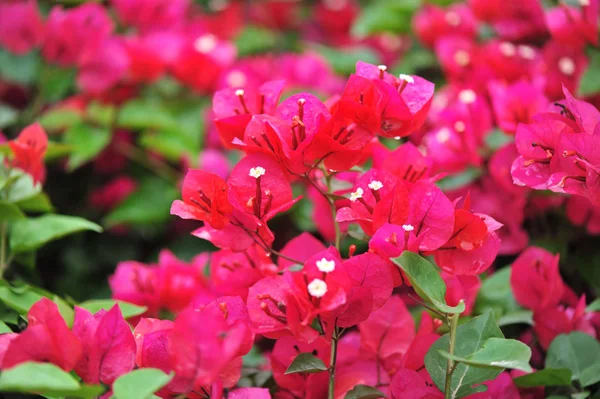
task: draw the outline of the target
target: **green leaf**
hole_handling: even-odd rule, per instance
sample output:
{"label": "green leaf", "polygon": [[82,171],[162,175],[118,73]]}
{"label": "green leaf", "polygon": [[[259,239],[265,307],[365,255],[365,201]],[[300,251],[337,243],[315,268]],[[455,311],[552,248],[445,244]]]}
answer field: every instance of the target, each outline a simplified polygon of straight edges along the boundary
{"label": "green leaf", "polygon": [[30,307],[45,296],[27,286],[25,288],[19,287],[11,287],[6,283],[1,285],[0,286],[0,300],[8,307],[14,310],[21,315],[27,315]]}
{"label": "green leaf", "polygon": [[168,221],[170,217],[169,213],[172,202],[179,197],[179,193],[173,185],[163,179],[156,177],[143,180],[137,190],[133,193],[107,216],[103,222],[106,226],[113,226],[119,224],[132,224],[145,225],[161,223]]}
{"label": "green leaf", "polygon": [[352,390],[348,391],[344,398],[345,399],[370,399],[385,398],[385,394],[373,387],[365,385],[356,385]]}
{"label": "green leaf", "polygon": [[114,106],[109,104],[106,105],[96,101],[92,101],[87,107],[86,112],[87,120],[96,125],[107,127],[111,126],[114,120],[116,111]]}
{"label": "green leaf", "polygon": [[520,308],[515,299],[510,284],[510,279],[511,267],[504,267],[483,281],[477,297],[474,309],[476,314],[483,313],[488,309],[493,309],[496,316],[499,317],[503,315],[519,311]]}
{"label": "green leaf", "polygon": [[10,247],[13,253],[17,253],[26,252],[38,249],[45,244],[53,240],[59,239],[70,234],[88,230],[94,231],[99,233],[103,231],[99,225],[82,218],[71,216],[52,214],[47,214],[42,216],[20,220],[14,223],[10,237]]}
{"label": "green leaf", "polygon": [[117,122],[119,126],[135,130],[140,130],[153,128],[156,129],[165,129],[172,128],[177,126],[177,121],[165,106],[156,100],[150,99],[136,99],[128,102],[123,105],[120,110]]}
{"label": "green leaf", "polygon": [[462,172],[461,173],[449,176],[441,180],[436,183],[439,188],[445,191],[449,190],[453,190],[464,187],[470,184],[480,177],[483,171],[479,168],[475,168],[471,167]]}
{"label": "green leaf", "polygon": [[317,373],[328,369],[322,360],[316,357],[310,353],[299,353],[293,361],[285,372],[285,374],[300,373]]}
{"label": "green leaf", "polygon": [[562,334],[555,338],[548,349],[546,360],[546,368],[566,368],[572,370],[572,379],[578,381],[583,388],[594,384],[600,381],[600,343],[594,338],[582,332],[573,332],[569,334]]}
{"label": "green leaf", "polygon": [[580,96],[586,96],[594,94],[600,92],[600,50],[590,47],[589,47],[587,52],[589,64],[582,77],[580,81],[579,88],[578,92]]}
{"label": "green leaf", "polygon": [[38,87],[40,91],[40,94],[47,102],[52,103],[59,101],[68,95],[75,85],[75,81],[76,69],[67,69],[45,63],[38,78]]}
{"label": "green leaf", "polygon": [[58,132],[72,127],[80,123],[83,119],[81,112],[73,109],[65,108],[54,108],[49,110],[42,115],[39,121],[42,126],[49,132]]}
{"label": "green leaf", "polygon": [[76,306],[86,309],[92,313],[95,313],[101,310],[110,310],[117,303],[124,318],[128,318],[140,315],[144,313],[148,309],[145,307],[136,305],[128,302],[122,301],[118,301],[108,299],[104,300],[89,300],[81,303]]}
{"label": "green leaf", "polygon": [[65,144],[71,146],[73,150],[68,163],[68,169],[73,170],[90,160],[102,151],[110,141],[111,137],[111,130],[107,128],[102,128],[84,124],[79,124],[72,127],[65,132],[64,140]]}
{"label": "green leaf", "polygon": [[41,192],[36,195],[27,199],[16,202],[20,209],[26,212],[32,212],[45,213],[53,211],[54,208],[47,194]]}
{"label": "green leaf", "polygon": [[[454,355],[466,359],[482,349],[485,342],[491,338],[503,338],[503,334],[495,322],[492,312],[489,311],[482,315],[474,318],[468,322],[457,327]],[[483,367],[462,363],[458,363],[452,375],[451,386],[451,398],[462,398],[475,393],[485,391],[486,387],[477,384],[494,379],[502,372],[502,368],[490,367]],[[445,334],[432,345],[425,357],[425,366],[436,386],[443,391],[445,382],[447,361],[439,352],[448,350],[449,342],[449,334]]]}
{"label": "green leaf", "polygon": [[572,372],[568,369],[561,369],[547,368],[536,372],[524,375],[514,379],[515,384],[520,388],[527,388],[543,386],[571,386]]}
{"label": "green leaf", "polygon": [[444,350],[439,350],[440,354],[447,359],[449,359],[470,365],[475,366],[491,367],[516,369],[526,372],[532,371],[529,361],[531,357],[531,349],[525,344],[517,340],[500,338],[490,338],[484,343],[482,348],[466,358],[450,354]]}
{"label": "green leaf", "polygon": [[514,324],[524,324],[533,325],[533,312],[529,310],[518,310],[507,314],[501,317],[498,321],[498,325],[501,327]]}
{"label": "green leaf", "polygon": [[13,332],[4,322],[0,321],[0,334],[8,333],[12,333]]}
{"label": "green leaf", "polygon": [[346,48],[342,50],[324,46],[315,46],[317,50],[329,63],[336,73],[346,75],[354,73],[357,61],[359,60],[373,64],[380,64],[380,57],[371,48],[364,46],[357,46]]}
{"label": "green leaf", "polygon": [[273,50],[277,43],[277,36],[279,33],[266,29],[255,26],[248,25],[239,33],[235,39],[235,44],[237,48],[239,56],[243,56],[264,53]]}
{"label": "green leaf", "polygon": [[5,128],[15,123],[18,119],[18,111],[10,106],[0,103],[0,129]]}
{"label": "green leaf", "polygon": [[391,0],[380,0],[378,1],[370,1],[364,8],[352,27],[352,34],[357,37],[363,38],[375,33],[408,33],[411,28],[411,21],[413,13],[420,7],[421,0],[405,0],[401,1]]}
{"label": "green leaf", "polygon": [[9,202],[19,202],[33,197],[40,193],[42,186],[38,183],[34,183],[33,178],[28,174],[18,169],[11,170],[9,178],[4,185],[0,183],[0,189],[4,189],[6,193],[6,200]]}
{"label": "green leaf", "polygon": [[169,375],[158,369],[152,368],[145,368],[132,371],[116,379],[113,385],[113,399],[148,399],[152,398],[154,393],[169,383],[173,376]]}
{"label": "green leaf", "polygon": [[502,130],[498,129],[493,129],[490,133],[486,134],[485,141],[487,147],[492,150],[496,150],[500,148],[509,143],[514,141],[514,136],[509,135],[505,134]]}
{"label": "green leaf", "polygon": [[49,141],[47,150],[44,159],[45,161],[49,162],[54,160],[69,155],[73,151],[73,147],[62,143],[58,143]]}
{"label": "green leaf", "polygon": [[25,216],[18,206],[12,203],[4,201],[0,201],[0,222],[10,222],[21,219],[25,219]]}
{"label": "green leaf", "polygon": [[11,369],[3,370],[0,376],[0,391],[5,392],[33,393],[57,396],[66,396],[84,398],[92,398],[101,395],[105,389],[101,386],[82,386],[73,376],[54,365],[49,363],[45,363],[25,362]]}
{"label": "green leaf", "polygon": [[38,73],[40,61],[40,55],[36,52],[31,52],[24,55],[15,55],[3,49],[0,49],[0,76],[6,81],[23,85],[30,85],[35,82]]}
{"label": "green leaf", "polygon": [[189,153],[190,148],[189,145],[189,141],[187,137],[169,132],[161,131],[162,132],[147,131],[142,134],[139,142],[142,147],[148,149],[155,151],[171,161],[175,162],[180,160],[183,154]]}
{"label": "green leaf", "polygon": [[414,46],[403,56],[400,63],[394,66],[391,72],[395,75],[399,75],[400,73],[412,75],[424,69],[433,67],[438,63],[434,53],[427,49],[420,47]]}
{"label": "green leaf", "polygon": [[446,286],[438,271],[433,265],[424,258],[410,251],[404,251],[401,256],[391,260],[401,268],[409,279],[413,287],[419,296],[438,310],[444,313],[462,313],[465,309],[464,302],[454,307],[447,305],[445,300]]}
{"label": "green leaf", "polygon": [[52,299],[55,304],[57,305],[59,312],[65,321],[68,327],[72,327],[74,320],[74,311],[73,307],[66,303],[67,302],[55,294]]}
{"label": "green leaf", "polygon": [[593,312],[599,312],[600,310],[600,298],[597,298],[589,304],[586,308],[586,313]]}

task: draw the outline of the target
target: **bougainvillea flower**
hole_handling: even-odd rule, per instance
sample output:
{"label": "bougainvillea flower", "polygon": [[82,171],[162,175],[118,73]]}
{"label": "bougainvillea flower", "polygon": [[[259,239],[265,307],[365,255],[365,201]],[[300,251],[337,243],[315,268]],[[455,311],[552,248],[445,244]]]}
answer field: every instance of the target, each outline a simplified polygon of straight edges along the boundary
{"label": "bougainvillea flower", "polygon": [[44,37],[44,22],[40,14],[36,0],[22,0],[24,1],[11,2],[0,4],[0,44],[9,51],[16,54],[24,54],[41,44]]}
{"label": "bougainvillea flower", "polygon": [[558,305],[563,293],[563,288],[564,284],[560,275],[559,268],[559,254],[554,255],[544,249],[536,247],[529,247],[513,262],[511,270],[511,287],[517,301],[521,305],[532,310],[543,308],[549,308]]}
{"label": "bougainvillea flower", "polygon": [[586,55],[577,47],[555,41],[554,39],[547,42],[542,51],[546,81],[545,91],[547,96],[550,100],[557,100],[563,98],[563,86],[572,92],[576,91],[583,72],[587,69],[588,61]]}
{"label": "bougainvillea flower", "polygon": [[252,88],[248,88],[242,89],[238,84],[231,88],[222,89],[216,92],[213,97],[213,111],[216,117],[215,122],[219,132],[223,145],[227,148],[231,148],[231,144],[235,138],[242,140],[247,125],[253,115],[262,114],[273,115],[285,83],[282,79],[265,83],[256,89]]}
{"label": "bougainvillea flower", "polygon": [[448,305],[453,306],[457,306],[460,301],[463,300],[465,304],[465,309],[464,314],[467,315],[471,314],[478,293],[481,286],[481,282],[478,276],[468,275],[453,275],[443,271],[441,275],[446,285],[446,293],[445,298]]}
{"label": "bougainvillea flower", "polygon": [[48,138],[46,133],[40,124],[36,123],[28,126],[22,130],[19,136],[14,140],[9,141],[9,145],[13,153],[14,157],[11,165],[22,170],[31,175],[34,181],[44,183],[46,171],[43,163],[48,144]]}
{"label": "bougainvillea flower", "polygon": [[413,370],[404,368],[399,370],[398,370],[392,379],[390,386],[391,399],[442,399],[445,395],[429,382],[424,379],[422,375]]}
{"label": "bougainvillea flower", "polygon": [[366,321],[359,324],[361,340],[361,346],[367,351],[375,357],[383,361],[387,360],[393,357],[399,358],[406,353],[415,335],[415,329],[414,322],[406,306],[400,297],[396,296],[391,296],[383,307],[373,312]]}
{"label": "bougainvillea flower", "polygon": [[600,207],[592,205],[589,200],[581,196],[573,195],[567,200],[566,209],[566,215],[573,224],[580,226],[586,226],[588,233],[594,235],[600,234]]}
{"label": "bougainvillea flower", "polygon": [[132,370],[135,364],[136,352],[136,344],[130,328],[124,319],[118,305],[114,305],[108,312],[102,310],[94,315],[82,308],[75,307],[75,320],[73,326],[73,332],[82,343],[84,356],[81,357],[75,368],[78,375],[87,383],[103,383],[109,385],[120,376]]}
{"label": "bougainvillea flower", "polygon": [[314,356],[322,360],[325,365],[329,364],[330,344],[321,336],[311,343],[306,343],[295,338],[287,336],[277,340],[270,355],[270,360],[273,373],[273,377],[278,386],[289,391],[298,397],[305,397],[306,391],[310,389],[310,385],[311,380],[310,375],[306,375],[301,373],[285,374],[286,371],[298,354],[303,353],[310,353]]}
{"label": "bougainvillea flower", "polygon": [[519,123],[531,124],[534,115],[544,110],[548,104],[548,100],[543,93],[541,86],[521,80],[508,86],[498,82],[490,82],[489,86],[489,90],[496,119],[500,128],[507,133],[514,133]]}
{"label": "bougainvillea flower", "polygon": [[493,380],[485,382],[484,384],[487,388],[486,392],[476,393],[468,397],[475,399],[506,398],[522,398],[516,385],[513,381],[513,379],[508,372],[503,372]]}
{"label": "bougainvillea flower", "polygon": [[579,7],[573,7],[566,4],[562,4],[546,11],[545,16],[547,26],[553,38],[570,46],[577,47],[582,47],[587,43],[598,46],[598,20],[599,4],[597,0],[589,0],[587,1],[581,1]]}
{"label": "bougainvillea flower", "polygon": [[509,40],[519,40],[535,38],[546,33],[546,28],[544,20],[544,11],[541,4],[536,0],[527,0],[518,4],[512,3],[508,4],[500,0],[470,0],[469,4],[472,10],[477,17],[482,20],[491,23],[497,33],[503,38]]}
{"label": "bougainvillea flower", "polygon": [[378,151],[373,155],[373,162],[374,168],[382,169],[392,174],[398,178],[410,182],[414,182],[418,180],[427,178],[431,175],[432,163],[430,157],[424,155],[415,145],[410,142],[406,142],[393,151],[389,151],[382,146],[374,147],[374,151]]}
{"label": "bougainvillea flower", "polygon": [[200,170],[189,169],[185,177],[183,183],[182,196],[183,200],[175,200],[171,208],[171,213],[185,219],[191,219],[204,221],[211,225],[214,229],[222,229],[226,225],[233,210],[228,198],[228,187],[226,182],[216,175]]}
{"label": "bougainvillea flower", "polygon": [[431,316],[426,312],[421,312],[421,320],[416,335],[403,356],[401,360],[401,367],[417,371],[423,369],[425,356],[431,346],[440,336],[434,331],[437,328]]}
{"label": "bougainvillea flower", "polygon": [[110,181],[100,188],[91,193],[89,200],[91,206],[107,211],[113,209],[126,199],[129,195],[135,191],[137,187],[137,182],[133,179],[127,176],[118,176]]}
{"label": "bougainvillea flower", "polygon": [[87,3],[67,10],[57,6],[53,7],[47,19],[46,34],[42,51],[44,58],[49,61],[66,67],[76,64],[83,53],[92,53],[108,37],[113,30],[114,26],[105,8],[97,4]]}
{"label": "bougainvillea flower", "polygon": [[100,42],[95,48],[85,48],[79,58],[79,65],[78,74],[76,80],[79,87],[83,92],[95,95],[101,94],[114,87],[125,75],[129,66],[129,58],[125,47],[123,41],[115,38],[110,38]]}
{"label": "bougainvillea flower", "polygon": [[30,309],[27,316],[28,326],[24,331],[10,341],[5,353],[2,365],[4,369],[13,367],[21,363],[29,361],[46,362],[52,363],[66,371],[70,371],[74,369],[82,353],[82,345],[76,335],[68,327],[60,313],[56,304],[47,298],[43,298],[34,304]]}
{"label": "bougainvillea flower", "polygon": [[[287,243],[282,249],[280,253],[290,258],[298,260],[303,263],[310,259],[313,255],[326,249],[326,246],[320,241],[308,232],[304,232],[290,240]],[[296,263],[281,257],[278,260],[279,267],[283,269],[287,269]]]}
{"label": "bougainvillea flower", "polygon": [[149,315],[157,315],[160,308],[160,299],[156,292],[158,292],[156,276],[153,269],[139,262],[131,261],[125,261],[118,264],[114,274],[108,278],[113,298],[136,304],[142,306],[147,306]]}
{"label": "bougainvillea flower", "polygon": [[427,4],[414,15],[412,22],[413,27],[419,41],[429,48],[433,47],[437,39],[451,34],[452,35],[463,36],[469,38],[475,38],[477,33],[477,23],[469,7],[463,4],[456,4],[445,9],[431,4]]}
{"label": "bougainvillea flower", "polygon": [[155,43],[156,39],[152,36],[140,37],[127,38],[124,43],[129,61],[129,65],[127,75],[128,80],[138,83],[151,83],[160,78],[165,71],[166,67],[166,62]]}
{"label": "bougainvillea flower", "polygon": [[188,9],[189,4],[189,0],[152,0],[148,1],[144,0],[111,0],[111,3],[115,9],[119,18],[125,25],[129,25],[145,32],[151,30],[156,30],[175,27],[182,22]]}
{"label": "bougainvillea flower", "polygon": [[248,342],[252,340],[252,334],[246,321],[240,319],[230,322],[227,307],[209,306],[201,310],[189,309],[179,314],[169,335],[168,349],[174,370],[178,376],[187,382],[187,391],[192,390],[196,386],[208,386],[221,379],[220,375],[232,367],[234,368],[232,380],[222,381],[225,387],[232,387],[237,381],[241,365],[240,356],[244,355],[249,349]]}
{"label": "bougainvillea flower", "polygon": [[228,399],[272,399],[268,388],[237,388],[237,389],[230,391],[228,395]]}

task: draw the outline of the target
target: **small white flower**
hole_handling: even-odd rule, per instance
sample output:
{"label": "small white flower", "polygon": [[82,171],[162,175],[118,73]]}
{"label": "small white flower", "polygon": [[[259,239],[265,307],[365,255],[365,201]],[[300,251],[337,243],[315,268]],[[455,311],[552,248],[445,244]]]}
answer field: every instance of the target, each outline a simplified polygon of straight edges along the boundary
{"label": "small white flower", "polygon": [[569,76],[574,74],[573,73],[575,72],[576,66],[572,58],[568,57],[564,57],[560,58],[558,66],[560,71],[564,74]]}
{"label": "small white flower", "polygon": [[354,202],[363,197],[364,191],[362,188],[358,187],[355,191],[351,193],[350,198],[351,201]]}
{"label": "small white flower", "polygon": [[309,294],[314,297],[319,298],[323,297],[327,292],[327,286],[326,282],[320,279],[316,278],[309,283],[307,287],[308,289]]}
{"label": "small white flower", "polygon": [[449,139],[451,134],[448,128],[444,127],[445,128],[440,129],[436,135],[437,136],[435,136],[438,142],[443,143],[447,142]]}
{"label": "small white flower", "polygon": [[413,226],[409,224],[405,224],[401,227],[407,232],[410,232],[414,230],[414,226]]}
{"label": "small white flower", "polygon": [[463,67],[469,64],[471,60],[470,59],[470,55],[464,50],[458,50],[458,51],[454,53],[453,58],[454,60],[458,65]]}
{"label": "small white flower", "polygon": [[387,70],[387,66],[385,65],[378,65],[378,67],[376,67],[380,70],[378,71],[385,72]]}
{"label": "small white flower", "polygon": [[368,184],[368,187],[372,190],[377,191],[384,187],[383,185],[380,181],[374,180]]}
{"label": "small white flower", "polygon": [[243,97],[245,92],[244,91],[243,89],[238,89],[235,91],[235,95],[239,97]]}
{"label": "small white flower", "polygon": [[410,75],[404,74],[400,74],[398,78],[410,84],[414,84],[414,78]]}
{"label": "small white flower", "polygon": [[462,121],[456,121],[454,125],[454,129],[458,132],[464,132],[466,128],[466,126],[464,122]]}
{"label": "small white flower", "polygon": [[400,140],[403,138],[400,136],[395,136],[394,139],[399,141]]}
{"label": "small white flower", "polygon": [[448,11],[445,15],[445,19],[448,24],[452,26],[457,26],[459,25],[461,21],[461,17],[460,16],[457,12],[453,11]]}
{"label": "small white flower", "polygon": [[335,261],[333,260],[329,260],[325,258],[319,259],[316,263],[317,268],[322,272],[327,273],[331,272],[335,270]]}
{"label": "small white flower", "polygon": [[524,45],[520,45],[518,48],[518,52],[521,57],[528,60],[532,60],[535,59],[536,52],[535,51],[531,46]]}
{"label": "small white flower", "polygon": [[257,166],[252,168],[251,168],[249,172],[249,176],[253,177],[257,179],[262,176],[265,175],[266,170],[262,167],[261,166]]}
{"label": "small white flower", "polygon": [[206,34],[199,37],[194,43],[194,48],[199,52],[204,54],[208,54],[216,48],[217,44],[217,40],[215,36],[211,34]]}
{"label": "small white flower", "polygon": [[505,56],[510,57],[514,56],[516,53],[516,49],[514,45],[512,43],[508,42],[504,42],[500,43],[499,48],[500,52]]}
{"label": "small white flower", "polygon": [[465,89],[460,92],[458,96],[460,102],[464,103],[465,104],[469,104],[473,103],[477,99],[477,95],[476,94],[473,90],[469,89]]}

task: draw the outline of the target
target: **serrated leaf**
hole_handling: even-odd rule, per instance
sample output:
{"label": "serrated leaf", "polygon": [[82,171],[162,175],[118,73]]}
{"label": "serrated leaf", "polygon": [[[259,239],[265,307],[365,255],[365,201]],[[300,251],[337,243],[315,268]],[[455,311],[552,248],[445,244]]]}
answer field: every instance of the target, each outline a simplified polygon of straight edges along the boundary
{"label": "serrated leaf", "polygon": [[461,356],[451,355],[446,350],[439,350],[439,352],[444,358],[449,359],[474,366],[495,367],[502,369],[507,368],[520,370],[526,372],[532,371],[529,361],[531,357],[531,349],[525,344],[517,340],[500,338],[490,338],[484,342],[481,349],[466,358]]}
{"label": "serrated leaf", "polygon": [[285,372],[285,374],[302,373],[316,373],[327,370],[327,368],[322,360],[316,357],[310,353],[299,353],[293,361]]}
{"label": "serrated leaf", "polygon": [[[503,338],[503,334],[495,322],[492,312],[488,311],[484,314],[474,318],[468,322],[457,327],[454,355],[463,358],[468,358],[478,351],[482,349],[484,342],[491,338]],[[463,363],[458,363],[452,375],[451,386],[451,398],[462,398],[475,393],[485,391],[486,386],[477,385],[485,381],[493,380],[502,372],[502,368],[475,366]],[[447,351],[449,343],[449,334],[445,334],[432,345],[425,357],[425,366],[436,386],[443,391],[445,383],[447,360],[438,351],[442,350]]]}
{"label": "serrated leaf", "polygon": [[169,375],[158,369],[152,368],[145,368],[132,371],[119,377],[113,384],[113,392],[112,399],[149,399],[154,397],[154,393],[169,383],[173,376]]}
{"label": "serrated leaf", "polygon": [[92,398],[100,395],[104,392],[104,388],[100,385],[92,386],[86,385],[82,386],[73,376],[53,364],[47,363],[26,362],[7,370],[3,370],[0,376],[0,391],[5,392],[13,392],[43,394],[55,396],[65,396],[83,398]]}
{"label": "serrated leaf", "polygon": [[13,253],[29,252],[37,249],[49,242],[77,232],[89,230],[100,233],[103,229],[98,225],[85,219],[78,217],[54,214],[47,214],[42,216],[20,220],[16,221],[13,225],[10,237],[10,248]]}
{"label": "serrated leaf", "polygon": [[356,385],[353,389],[347,392],[344,399],[370,399],[385,398],[385,394],[373,387],[365,385]]}
{"label": "serrated leaf", "polygon": [[583,388],[594,384],[600,381],[600,343],[594,338],[582,332],[573,332],[569,334],[562,334],[556,337],[552,342],[548,350],[545,364],[547,368],[566,368],[572,370],[572,379],[578,381]]}
{"label": "serrated leaf", "polygon": [[446,292],[446,286],[438,271],[433,265],[424,258],[410,251],[404,251],[401,256],[391,260],[401,268],[409,279],[414,289],[421,298],[438,310],[444,313],[462,313],[465,309],[464,302],[458,305],[453,307],[446,304],[445,296]]}
{"label": "serrated leaf", "polygon": [[128,318],[140,315],[144,313],[148,309],[145,307],[136,305],[128,302],[122,301],[118,301],[108,299],[104,300],[89,300],[81,303],[76,306],[86,309],[92,313],[95,313],[101,310],[109,310],[116,304],[118,304],[122,314],[124,318]]}
{"label": "serrated leaf", "polygon": [[92,159],[106,147],[110,141],[111,137],[111,130],[107,128],[102,128],[84,124],[79,124],[72,127],[65,132],[64,143],[72,147],[72,153],[68,162],[68,169],[72,171]]}
{"label": "serrated leaf", "polygon": [[514,379],[515,384],[520,388],[527,388],[545,386],[571,386],[572,372],[568,369],[561,369],[547,368],[536,372],[524,375]]}

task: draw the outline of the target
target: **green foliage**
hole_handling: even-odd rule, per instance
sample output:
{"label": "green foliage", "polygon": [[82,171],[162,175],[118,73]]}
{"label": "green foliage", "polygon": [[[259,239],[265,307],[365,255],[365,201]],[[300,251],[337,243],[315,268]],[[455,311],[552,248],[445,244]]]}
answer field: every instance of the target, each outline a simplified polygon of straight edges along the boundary
{"label": "green foliage", "polygon": [[165,374],[163,371],[153,368],[145,368],[132,371],[129,373],[121,376],[113,383],[113,394],[111,399],[147,399],[152,398],[154,393],[169,383],[174,376]]}
{"label": "green foliage", "polygon": [[313,354],[309,353],[302,353],[298,354],[285,372],[285,374],[302,373],[315,373],[327,370],[328,369],[321,359],[317,358]]}
{"label": "green foliage", "polygon": [[478,168],[471,167],[460,173],[456,174],[446,177],[441,180],[437,182],[437,186],[444,191],[448,191],[458,189],[466,186],[472,183],[479,178],[482,174],[482,170]]}
{"label": "green foliage", "polygon": [[421,299],[432,305],[436,309],[444,313],[462,313],[465,308],[464,302],[458,305],[453,307],[446,304],[445,298],[446,290],[446,286],[438,271],[433,265],[424,258],[410,251],[404,251],[401,256],[391,260],[401,268],[409,279],[413,287]]}
{"label": "green foliage", "polygon": [[42,216],[19,220],[13,224],[10,236],[10,246],[12,253],[20,253],[35,250],[39,248],[50,241],[59,239],[70,234],[88,230],[94,231],[99,233],[103,230],[99,225],[79,217],[54,214],[47,214]]}
{"label": "green foliage", "polygon": [[582,332],[573,332],[569,334],[562,334],[556,337],[552,342],[547,352],[545,367],[557,369],[565,368],[571,370],[572,374],[572,380],[578,381],[582,387],[587,387],[600,381],[600,343],[594,338]]}
{"label": "green foliage", "polygon": [[77,168],[92,159],[102,151],[108,144],[111,138],[111,129],[98,127],[82,123],[69,128],[65,133],[64,140],[65,144],[69,145],[73,150],[70,156],[67,167],[71,171]]}
{"label": "green foliage", "polygon": [[0,75],[2,79],[8,82],[25,85],[30,85],[34,83],[38,74],[40,63],[40,57],[37,52],[33,52],[23,55],[15,55],[3,49],[0,49]]}
{"label": "green foliage", "polygon": [[11,107],[7,105],[0,103],[0,129],[5,128],[13,124],[17,121],[18,117],[18,111]]}
{"label": "green foliage", "polygon": [[595,94],[600,91],[600,50],[589,45],[587,53],[589,61],[589,64],[583,75],[579,84],[579,96],[585,96]]}
{"label": "green foliage", "polygon": [[44,64],[38,77],[37,82],[40,94],[43,99],[51,103],[59,101],[68,95],[68,93],[74,89],[75,83],[76,69],[67,69],[49,64]]}
{"label": "green foliage", "polygon": [[277,43],[277,34],[280,34],[267,29],[250,25],[244,28],[237,36],[235,39],[235,43],[239,56],[244,56],[258,54],[267,52],[273,49]]}
{"label": "green foliage", "polygon": [[362,38],[372,34],[389,32],[390,33],[408,33],[411,28],[411,20],[412,16],[420,6],[421,0],[405,0],[401,1],[389,0],[374,0],[368,3],[354,23],[352,30],[353,35]]}
{"label": "green foliage", "polygon": [[359,46],[343,49],[335,49],[330,47],[320,46],[316,46],[317,50],[328,62],[332,66],[333,70],[339,74],[346,75],[354,73],[357,61],[362,61],[374,64],[380,63],[379,56],[371,49],[365,46]]}
{"label": "green foliage", "polygon": [[568,369],[561,369],[547,368],[536,372],[524,375],[513,380],[517,386],[521,388],[526,388],[542,386],[571,386],[572,371]]}
{"label": "green foliage", "polygon": [[[482,315],[474,318],[468,322],[457,327],[454,355],[457,359],[476,359],[466,363],[457,363],[451,378],[451,398],[462,398],[475,393],[485,391],[486,387],[477,384],[496,378],[502,371],[504,366],[500,365],[483,364],[497,361],[501,354],[497,350],[499,339],[505,338],[495,322],[492,312],[489,311]],[[449,334],[445,334],[431,346],[425,358],[425,366],[435,384],[439,389],[444,390],[446,376],[447,360],[439,351],[447,351],[449,346]],[[524,361],[524,355],[519,348],[515,346],[517,350],[514,354],[518,359],[510,359],[521,365]],[[514,342],[513,344],[500,344],[514,347]],[[504,363],[509,359],[502,359]],[[495,339],[489,343],[489,339]]]}
{"label": "green foliage", "polygon": [[477,297],[474,309],[476,313],[483,313],[488,309],[492,309],[496,316],[500,317],[506,314],[512,314],[520,310],[519,306],[516,302],[510,286],[510,277],[511,269],[510,266],[499,270],[483,281]]}
{"label": "green foliage", "polygon": [[110,310],[117,303],[124,318],[128,318],[141,315],[148,309],[145,307],[122,301],[117,301],[108,299],[106,300],[89,300],[76,305],[82,308],[86,309],[92,313],[95,313],[101,310]]}
{"label": "green foliage", "polygon": [[386,395],[377,389],[370,386],[364,385],[357,385],[347,393],[343,399],[371,399],[384,398]]}

